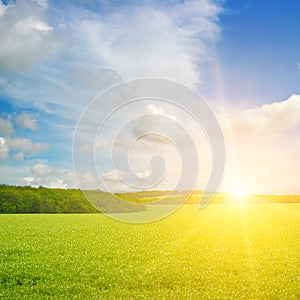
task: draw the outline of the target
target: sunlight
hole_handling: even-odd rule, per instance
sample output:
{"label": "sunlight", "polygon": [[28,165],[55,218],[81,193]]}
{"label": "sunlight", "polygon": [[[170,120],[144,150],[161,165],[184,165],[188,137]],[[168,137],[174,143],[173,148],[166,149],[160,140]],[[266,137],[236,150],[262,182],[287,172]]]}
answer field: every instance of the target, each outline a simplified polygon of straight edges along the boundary
{"label": "sunlight", "polygon": [[248,194],[247,190],[244,186],[240,185],[235,187],[234,188],[232,192],[233,197],[239,201],[242,201]]}

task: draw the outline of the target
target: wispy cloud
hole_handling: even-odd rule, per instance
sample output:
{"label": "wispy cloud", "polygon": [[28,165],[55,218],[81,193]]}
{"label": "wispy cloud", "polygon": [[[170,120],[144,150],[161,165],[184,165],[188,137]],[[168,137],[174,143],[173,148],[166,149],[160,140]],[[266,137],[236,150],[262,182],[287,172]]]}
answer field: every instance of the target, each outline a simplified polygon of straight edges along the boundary
{"label": "wispy cloud", "polygon": [[32,1],[23,0],[5,5],[1,3],[0,24],[1,29],[0,36],[1,43],[0,52],[0,71],[2,75],[23,74],[30,70],[33,65],[50,56],[57,52],[60,47],[60,42],[53,32],[53,27],[48,24],[46,18],[46,8],[36,4]]}
{"label": "wispy cloud", "polygon": [[[217,41],[221,30],[217,19],[223,8],[214,1],[210,0],[161,2],[157,1],[135,2],[104,2],[92,1],[87,5],[80,1],[70,2],[56,2],[22,0],[6,5],[1,4],[0,22],[1,30],[0,37],[2,44],[0,52],[0,96],[16,104],[21,109],[15,114],[3,116],[0,122],[0,129],[5,140],[3,151],[3,157],[21,161],[47,151],[49,169],[61,164],[60,159],[70,153],[72,134],[76,121],[87,102],[99,92],[118,82],[138,77],[161,77],[177,80],[195,88],[200,87],[206,65],[211,59],[211,44]],[[32,108],[49,116],[39,124],[34,114],[26,113],[24,107]],[[50,154],[61,149],[60,155],[56,154],[57,159]],[[54,135],[50,128],[61,128]],[[31,133],[23,130],[35,131],[34,139]],[[82,150],[90,152],[90,145]],[[65,160],[71,166],[70,158]],[[110,142],[104,141],[102,146]],[[43,137],[39,131],[44,131]],[[69,152],[63,153],[67,148]]]}
{"label": "wispy cloud", "polygon": [[0,160],[5,160],[7,159],[9,154],[9,150],[6,140],[2,137],[0,137]]}
{"label": "wispy cloud", "polygon": [[[77,186],[71,167],[71,148],[73,133],[77,119],[89,100],[98,93],[119,82],[138,77],[160,77],[176,80],[198,90],[208,74],[221,71],[212,70],[213,46],[221,37],[222,29],[218,18],[223,11],[222,1],[204,0],[170,1],[92,1],[54,2],[42,0],[18,0],[5,5],[0,0],[0,96],[12,105],[8,111],[3,110],[0,117],[0,154],[2,173],[11,170],[7,182],[25,182],[36,185],[44,184],[49,186],[68,187]],[[227,141],[230,165],[227,178],[248,181],[254,190],[272,185],[297,184],[299,164],[297,159],[300,148],[298,135],[300,120],[300,95],[294,95],[288,99],[263,105],[250,105],[248,110],[235,110],[230,103],[231,116],[219,116]],[[151,166],[147,158],[156,155],[166,156],[166,165],[172,166],[167,172],[168,177],[158,188],[171,186],[180,174],[178,154],[164,138],[150,135],[134,144],[131,154],[135,154],[131,166],[134,174],[147,174]],[[117,128],[138,111],[164,116],[184,125],[195,142],[199,156],[204,159],[200,176],[209,174],[209,147],[191,120],[168,107],[156,105],[149,105],[142,108],[132,106],[113,119],[109,129]],[[111,187],[119,190],[125,187],[117,172],[128,178],[127,170],[107,164],[112,140],[108,129],[107,134],[96,146],[96,151],[101,154],[99,172]],[[134,124],[120,142],[118,147],[123,147],[129,138],[137,137],[148,131],[156,131],[165,125],[163,121],[154,124],[145,120]],[[83,165],[87,156],[93,153],[88,133],[82,137],[81,151]],[[83,168],[81,179],[88,187],[100,187],[95,175]],[[230,187],[230,180],[225,179],[225,188]],[[101,107],[99,114],[104,113],[108,107]],[[201,181],[200,189],[205,185],[205,179]],[[223,107],[217,107],[220,112]],[[250,179],[253,173],[255,178]]]}
{"label": "wispy cloud", "polygon": [[15,121],[17,125],[18,126],[23,129],[37,130],[38,128],[38,124],[36,119],[31,115],[27,113],[23,113],[16,116]]}
{"label": "wispy cloud", "polygon": [[48,150],[49,148],[47,144],[41,143],[33,143],[30,139],[26,138],[18,138],[14,139],[10,139],[8,143],[11,150],[15,150],[24,152],[33,153],[31,154],[41,153]]}
{"label": "wispy cloud", "polygon": [[5,118],[0,118],[0,134],[4,136],[9,136],[13,135],[14,131],[13,125],[11,120],[11,116],[9,115]]}
{"label": "wispy cloud", "polygon": [[[163,4],[157,1],[138,3],[134,2],[118,3],[105,3],[97,12],[69,3],[54,4],[41,6],[37,2],[23,0],[4,7],[0,22],[6,30],[2,30],[0,34],[3,45],[0,52],[0,73],[7,78],[8,74],[23,73],[24,77],[10,78],[2,92],[6,96],[16,100],[56,114],[63,109],[65,115],[77,116],[88,100],[98,92],[120,81],[138,77],[162,77],[176,80],[193,87],[199,87],[203,71],[201,65],[210,61],[210,45],[218,39],[220,32],[218,17],[222,10],[220,6],[209,0],[175,2]],[[14,48],[10,47],[12,41],[16,41]]]}
{"label": "wispy cloud", "polygon": [[28,129],[34,131],[38,130],[38,123],[36,119],[29,113],[24,112],[20,114],[9,114],[2,118],[0,118],[0,134],[1,142],[0,144],[1,160],[5,160],[9,159],[11,153],[14,159],[18,160],[22,160],[25,158],[30,158],[35,155],[42,153],[49,150],[49,146],[45,143],[38,142],[34,142],[29,138],[22,137],[16,136],[18,130],[15,129],[15,125],[22,129]]}

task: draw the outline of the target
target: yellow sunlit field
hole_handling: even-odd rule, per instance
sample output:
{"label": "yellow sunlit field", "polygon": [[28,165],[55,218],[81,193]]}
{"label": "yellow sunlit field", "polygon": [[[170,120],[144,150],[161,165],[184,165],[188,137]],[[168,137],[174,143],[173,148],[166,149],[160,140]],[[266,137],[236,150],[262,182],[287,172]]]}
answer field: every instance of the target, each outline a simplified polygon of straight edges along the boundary
{"label": "yellow sunlit field", "polygon": [[300,299],[300,204],[250,204],[237,202],[227,204],[212,204],[201,210],[195,205],[186,205],[169,217],[154,223],[137,225],[124,223],[112,220],[101,214],[61,215],[0,215],[0,222],[0,295],[1,299],[83,299]]}

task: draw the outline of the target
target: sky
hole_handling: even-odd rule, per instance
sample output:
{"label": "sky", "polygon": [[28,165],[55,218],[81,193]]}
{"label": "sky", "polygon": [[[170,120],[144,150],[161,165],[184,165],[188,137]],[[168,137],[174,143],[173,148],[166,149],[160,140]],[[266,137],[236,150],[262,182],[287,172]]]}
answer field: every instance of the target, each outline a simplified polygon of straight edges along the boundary
{"label": "sky", "polygon": [[[166,140],[149,135],[138,141],[129,150],[127,141],[144,133],[158,131],[171,121],[183,127],[193,140],[200,163],[196,188],[204,189],[210,173],[212,160],[209,143],[203,130],[185,112],[167,103],[149,100],[139,105],[129,105],[109,118],[100,138],[93,144],[91,132],[80,131],[76,175],[74,170],[72,150],[76,125],[87,105],[100,93],[118,84],[137,78],[153,77],[173,80],[192,89],[205,99],[214,112],[223,131],[226,149],[226,167],[221,187],[221,191],[231,191],[237,188],[243,188],[252,193],[300,193],[299,157],[300,143],[300,42],[299,1],[249,0],[126,1],[94,0],[60,1],[34,0],[0,1],[0,183],[69,188],[74,187],[97,188],[119,191],[131,190],[138,182],[128,185],[131,170],[139,178],[147,178],[151,172],[150,158],[156,155],[164,157],[166,170],[163,177],[153,189],[172,189],[176,184],[182,170],[178,149]],[[142,119],[134,121],[114,147],[114,139],[117,131],[125,127],[128,121],[145,114],[150,114],[160,118],[157,124]],[[131,155],[130,171],[124,160],[117,164],[110,161],[113,147]],[[102,100],[99,107],[99,117],[107,116],[113,108],[113,101]],[[93,157],[93,148],[96,152],[97,173],[87,162],[86,157]],[[184,149],[186,140],[179,135],[177,148]],[[104,184],[100,185],[97,176],[101,177]],[[182,184],[179,189],[191,188]],[[162,161],[156,162],[160,168]]]}

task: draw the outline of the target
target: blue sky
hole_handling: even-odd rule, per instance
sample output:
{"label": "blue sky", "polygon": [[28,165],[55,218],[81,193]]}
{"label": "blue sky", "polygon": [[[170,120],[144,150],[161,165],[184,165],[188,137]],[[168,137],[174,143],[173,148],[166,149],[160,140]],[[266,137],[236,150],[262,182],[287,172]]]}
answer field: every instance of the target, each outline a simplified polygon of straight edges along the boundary
{"label": "blue sky", "polygon": [[[300,24],[299,20],[300,2],[295,0],[280,1],[238,0],[216,1],[211,0],[179,1],[79,1],[20,0],[16,1],[2,1],[0,8],[0,164],[0,182],[11,184],[27,184],[66,187],[77,186],[73,171],[72,152],[72,141],[77,120],[85,107],[94,96],[113,85],[126,80],[143,77],[158,77],[172,79],[191,87],[205,97],[220,119],[228,143],[228,174],[224,181],[224,190],[229,190],[237,182],[255,191],[256,181],[250,176],[259,165],[265,178],[260,178],[261,183],[257,188],[256,192],[290,192],[299,191],[297,169],[299,164],[296,153],[299,149],[300,100],[297,95],[300,91]],[[101,170],[112,185],[119,186],[118,178],[114,176],[116,170],[110,169],[104,148]],[[282,172],[282,167],[290,174],[284,181],[274,175]],[[166,108],[150,108],[156,112],[165,113]],[[92,176],[88,172],[80,175],[87,180]],[[245,137],[252,146],[245,149]],[[276,146],[278,150],[269,154]],[[102,144],[109,145],[109,139]]]}
{"label": "blue sky", "polygon": [[300,5],[299,1],[274,1],[270,0],[260,1],[231,1],[229,0],[226,5],[229,9],[228,13],[224,13],[220,18],[223,30],[221,39],[217,45],[217,52],[222,66],[227,95],[228,99],[240,97],[242,101],[250,101],[258,104],[272,101],[285,99],[289,97],[291,93],[299,93],[300,74],[298,64],[300,57],[300,23],[298,19],[300,9]]}

